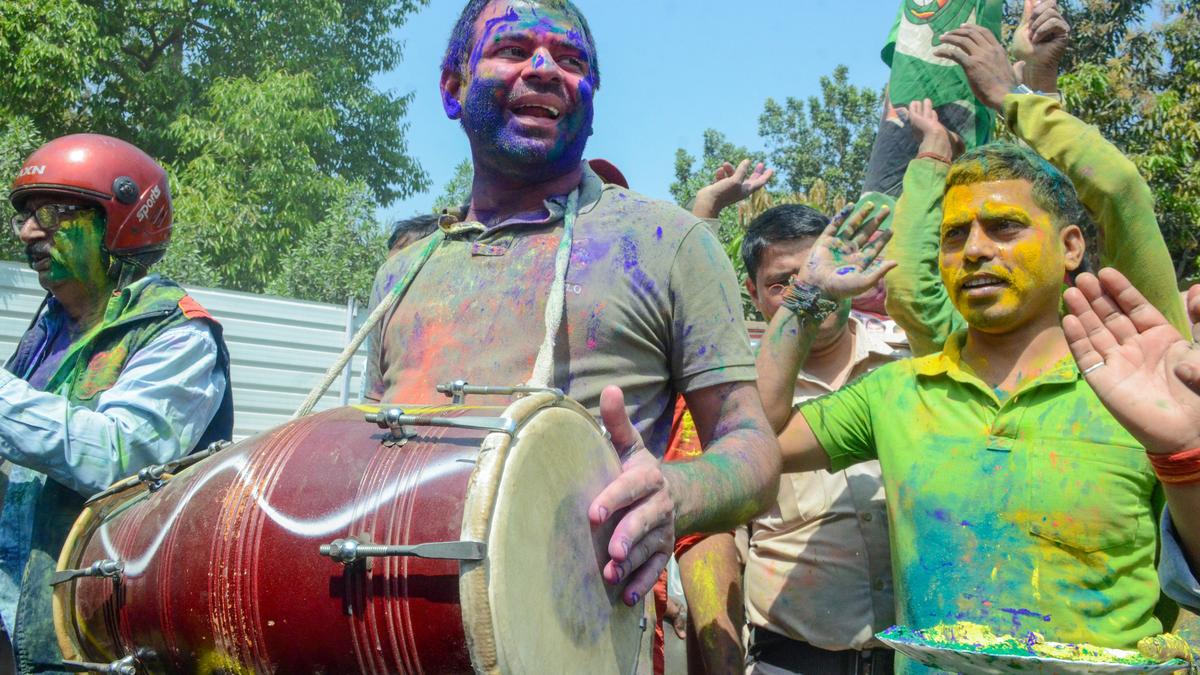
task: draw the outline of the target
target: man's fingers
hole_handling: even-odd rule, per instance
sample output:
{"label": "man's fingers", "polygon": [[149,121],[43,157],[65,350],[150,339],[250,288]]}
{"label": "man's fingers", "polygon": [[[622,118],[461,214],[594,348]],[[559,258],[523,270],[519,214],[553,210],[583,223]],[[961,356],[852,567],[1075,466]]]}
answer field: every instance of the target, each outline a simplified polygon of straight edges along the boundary
{"label": "man's fingers", "polygon": [[1035,0],[1025,0],[1020,24],[1023,25],[1029,23],[1034,11]]}
{"label": "man's fingers", "polygon": [[[1092,311],[1112,335],[1117,343],[1123,343],[1137,336],[1138,330],[1113,297],[1109,294],[1096,277],[1089,275],[1081,275],[1076,281],[1076,287],[1082,291],[1091,307]],[[1109,348],[1108,344],[1096,344],[1097,348],[1104,354],[1108,353]],[[1084,318],[1085,327],[1089,328],[1089,334],[1094,330]]]}
{"label": "man's fingers", "polygon": [[1200,395],[1200,352],[1193,350],[1188,350],[1187,356],[1173,367],[1173,371],[1183,384],[1195,393]]}
{"label": "man's fingers", "polygon": [[880,280],[893,269],[899,265],[896,261],[876,260],[872,264],[866,271],[870,287],[877,285]]}
{"label": "man's fingers", "polygon": [[889,205],[884,204],[873,212],[873,216],[860,225],[858,229],[852,234],[851,239],[860,249],[864,247],[886,219],[890,211]]}
{"label": "man's fingers", "polygon": [[1103,356],[1093,347],[1086,330],[1077,316],[1070,314],[1063,318],[1062,325],[1071,352],[1080,370],[1084,371],[1096,365],[1104,362]]}
{"label": "man's fingers", "polygon": [[1099,271],[1099,280],[1107,296],[1115,300],[1122,314],[1135,328],[1139,333],[1167,323],[1165,318],[1158,309],[1153,306],[1123,274],[1112,268],[1105,268]]}
{"label": "man's fingers", "polygon": [[[604,579],[610,583],[618,583],[656,554],[672,549],[674,541],[673,523],[658,526],[641,536],[634,542],[618,541],[620,525],[614,535],[609,547],[612,558],[604,570]],[[611,554],[614,544],[620,555]]]}
{"label": "man's fingers", "polygon": [[882,252],[884,248],[893,235],[893,231],[889,230],[878,233],[880,234],[871,240],[862,249],[863,265],[871,265]]}
{"label": "man's fingers", "polygon": [[1186,297],[1186,306],[1189,319],[1192,326],[1193,339],[1200,341],[1200,284],[1196,284],[1189,288]]}
{"label": "man's fingers", "polygon": [[743,159],[738,165],[731,176],[736,182],[740,183],[744,181],[751,165],[751,161],[748,159]]}
{"label": "man's fingers", "polygon": [[622,599],[628,606],[632,606],[648,595],[669,561],[670,555],[664,552],[659,552],[639,568],[635,570],[628,580],[622,595]]}
{"label": "man's fingers", "polygon": [[1048,14],[1034,30],[1032,40],[1034,44],[1039,44],[1069,35],[1070,30],[1068,25],[1065,20],[1060,17]]}
{"label": "man's fingers", "polygon": [[1094,349],[1101,354],[1105,354],[1118,347],[1118,343],[1109,326],[1101,320],[1088,296],[1082,289],[1086,286],[1094,286],[1094,294],[1101,295],[1099,288],[1099,283],[1093,275],[1087,274],[1081,274],[1076,280],[1076,287],[1067,290],[1064,294],[1064,300],[1068,310],[1080,323]]}
{"label": "man's fingers", "polygon": [[[620,475],[601,491],[592,502],[588,511],[589,518],[593,524],[603,523],[612,515],[635,504],[656,492],[663,490],[665,482],[657,460],[642,447],[627,462]],[[618,527],[625,526],[622,536],[631,538],[632,534],[630,528],[636,525],[643,525],[646,531],[657,524],[647,524],[647,516],[636,509],[624,517]],[[632,522],[628,523],[630,516],[637,516]],[[661,503],[655,503],[656,508],[662,508]],[[617,533],[613,534],[616,541]]]}
{"label": "man's fingers", "polygon": [[754,190],[756,190],[764,186],[772,179],[775,174],[775,170],[772,168],[767,168],[756,178]]}

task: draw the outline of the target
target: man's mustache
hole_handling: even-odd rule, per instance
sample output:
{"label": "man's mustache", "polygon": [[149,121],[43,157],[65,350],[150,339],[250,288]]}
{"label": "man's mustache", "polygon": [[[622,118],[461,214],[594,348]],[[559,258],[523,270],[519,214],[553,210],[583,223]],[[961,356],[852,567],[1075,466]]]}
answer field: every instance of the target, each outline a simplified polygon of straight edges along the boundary
{"label": "man's mustache", "polygon": [[52,243],[44,241],[40,241],[26,246],[25,253],[28,262],[31,266],[37,258],[49,257],[52,249]]}

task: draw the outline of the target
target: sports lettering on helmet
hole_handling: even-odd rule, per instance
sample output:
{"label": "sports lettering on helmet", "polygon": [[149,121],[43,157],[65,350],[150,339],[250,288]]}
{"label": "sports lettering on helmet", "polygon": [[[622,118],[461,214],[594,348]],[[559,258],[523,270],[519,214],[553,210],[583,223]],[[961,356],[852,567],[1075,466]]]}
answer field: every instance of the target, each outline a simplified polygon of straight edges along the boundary
{"label": "sports lettering on helmet", "polygon": [[17,177],[18,178],[33,175],[41,175],[45,173],[46,165],[29,165],[22,168]]}
{"label": "sports lettering on helmet", "polygon": [[159,186],[155,185],[152,189],[146,202],[137,212],[137,217],[139,221],[144,221],[150,209],[152,209],[162,194]]}

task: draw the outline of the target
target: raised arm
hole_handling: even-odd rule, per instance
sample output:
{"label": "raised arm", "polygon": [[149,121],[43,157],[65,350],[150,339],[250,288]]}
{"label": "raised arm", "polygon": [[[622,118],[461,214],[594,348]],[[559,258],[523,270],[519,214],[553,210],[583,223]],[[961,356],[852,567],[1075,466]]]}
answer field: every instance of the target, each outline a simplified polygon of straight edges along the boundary
{"label": "raised arm", "polygon": [[844,311],[850,299],[875,286],[881,278],[895,267],[895,262],[882,260],[881,253],[891,237],[891,231],[871,240],[888,213],[888,208],[869,203],[852,215],[844,211],[835,218],[813,244],[808,260],[792,281],[782,308],[775,314],[763,338],[757,361],[759,375],[758,388],[773,429],[779,436],[784,472],[804,471],[828,468],[828,457],[802,416],[794,414],[792,404],[796,379],[807,358],[809,350],[823,320],[833,311]]}
{"label": "raised arm", "polygon": [[[1200,393],[1200,353],[1119,271],[1104,268],[1098,278],[1089,274],[1079,275],[1076,288],[1068,289],[1064,297],[1069,312],[1062,324],[1072,352],[1087,381],[1106,408],[1144,446],[1162,482],[1174,528],[1192,570],[1200,570]],[[1193,288],[1188,299],[1200,302],[1200,290]],[[1199,597],[1187,604],[1196,607]],[[1200,325],[1192,329],[1200,334]]]}
{"label": "raised arm", "polygon": [[[938,54],[961,64],[978,99],[990,108],[1002,112],[1010,131],[1072,180],[1081,201],[1100,226],[1100,256],[1103,264],[1119,270],[1183,333],[1189,328],[1178,296],[1173,264],[1156,220],[1152,193],[1134,164],[1092,126],[1065,112],[1056,98],[1020,92],[1020,83],[1010,66],[1003,49],[991,34],[966,25],[944,35]],[[1040,80],[1035,86],[1053,86],[1044,72],[1052,68],[1056,71],[1068,30],[1053,0],[1044,0],[1033,9],[1029,56],[1039,61]]]}
{"label": "raised arm", "polygon": [[765,186],[774,175],[774,169],[767,169],[761,162],[751,167],[750,159],[744,159],[736,168],[729,162],[723,163],[715,173],[713,182],[698,191],[695,198],[692,209],[693,215],[708,220],[716,219],[724,209],[746,199]]}
{"label": "raised arm", "polygon": [[897,269],[886,277],[888,313],[906,333],[911,350],[916,357],[939,351],[948,336],[963,326],[964,322],[951,303],[941,279],[938,265],[939,239],[945,178],[958,148],[951,134],[940,122],[930,100],[913,101],[908,107],[909,124],[919,143],[918,156],[909,163],[904,177],[903,190],[892,222],[893,238],[887,252],[889,258],[897,264]]}

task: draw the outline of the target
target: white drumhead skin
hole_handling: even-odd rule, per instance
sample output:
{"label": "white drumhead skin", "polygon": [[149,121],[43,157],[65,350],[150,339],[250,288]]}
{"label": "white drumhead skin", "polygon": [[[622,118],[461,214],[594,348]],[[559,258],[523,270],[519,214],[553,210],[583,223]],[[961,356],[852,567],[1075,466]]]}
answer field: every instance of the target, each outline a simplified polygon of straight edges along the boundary
{"label": "white drumhead skin", "polygon": [[620,462],[594,422],[576,404],[568,403],[539,410],[522,425],[503,465],[488,540],[488,590],[500,673],[631,673],[640,647],[642,607],[627,608],[619,598],[619,588],[605,584],[600,574],[613,524],[593,531],[587,518],[587,509],[594,497],[620,473]]}

